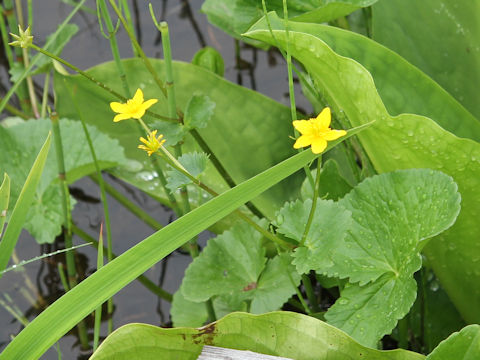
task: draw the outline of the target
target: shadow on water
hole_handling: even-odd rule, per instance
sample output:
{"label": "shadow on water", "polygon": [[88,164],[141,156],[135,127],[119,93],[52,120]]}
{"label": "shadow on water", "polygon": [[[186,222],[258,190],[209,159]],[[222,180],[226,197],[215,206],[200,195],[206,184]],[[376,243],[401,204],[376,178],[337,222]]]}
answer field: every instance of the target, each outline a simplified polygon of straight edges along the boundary
{"label": "shadow on water", "polygon": [[[198,50],[207,45],[217,48],[221,53],[226,64],[225,77],[229,80],[258,91],[288,105],[287,78],[284,61],[275,50],[266,52],[244,45],[208,24],[205,15],[199,12],[202,2],[174,1],[163,0],[155,5],[158,18],[168,21],[171,33],[173,58],[177,60],[190,61]],[[63,294],[64,290],[60,280],[58,266],[65,266],[64,253],[26,265],[22,270],[8,272],[0,281],[0,350],[32,319]],[[115,308],[113,318],[115,328],[130,322],[141,322],[165,326],[170,326],[169,312],[170,304],[155,295],[135,280],[114,297]],[[72,20],[81,30],[65,48],[62,57],[84,69],[111,60],[110,47],[99,31],[96,16],[81,11]],[[73,214],[75,225],[97,240],[103,213],[97,185],[87,177],[73,184],[70,189],[77,202]],[[112,198],[108,197],[114,242],[113,249],[115,254],[119,255],[151,234],[153,230]],[[191,258],[177,250],[143,275],[170,293],[176,292]],[[55,30],[59,22],[67,16],[72,8],[59,0],[44,0],[34,2],[34,33],[37,43],[44,43],[46,36]],[[160,39],[144,2],[133,0],[131,4],[138,38],[148,56],[158,57],[162,55]],[[110,176],[104,176],[109,183],[164,225],[174,220],[172,212],[143,193]],[[30,235],[24,231],[17,245],[16,254],[21,261],[64,248],[63,240],[60,236],[53,244],[38,245]],[[92,247],[84,247],[77,250],[75,259],[81,278],[85,278],[96,270],[96,250]],[[59,346],[63,359],[85,359],[90,354],[81,352],[75,329],[60,340]],[[9,87],[7,63],[4,58],[0,58],[0,93],[5,94]],[[120,30],[117,36],[122,57],[131,57],[131,46],[125,33]],[[50,349],[42,359],[58,359],[56,349]],[[87,318],[89,336],[93,336],[93,318]],[[306,101],[299,98],[299,108],[310,109]],[[204,245],[211,234],[203,233],[199,244]],[[73,244],[83,244],[82,240],[75,235]],[[101,333],[106,334],[105,318]],[[41,95],[41,86],[37,85],[36,89]]]}

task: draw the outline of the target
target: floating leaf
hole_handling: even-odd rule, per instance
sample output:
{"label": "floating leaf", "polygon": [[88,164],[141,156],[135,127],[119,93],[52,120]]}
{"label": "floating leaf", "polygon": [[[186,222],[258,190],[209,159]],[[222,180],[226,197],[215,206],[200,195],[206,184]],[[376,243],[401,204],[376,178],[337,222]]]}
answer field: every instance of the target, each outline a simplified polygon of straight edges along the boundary
{"label": "floating leaf", "polygon": [[205,128],[212,117],[215,109],[216,105],[207,95],[198,94],[194,94],[189,101],[186,108],[184,118],[184,123],[187,129],[192,129],[196,128],[198,129]]}
{"label": "floating leaf", "polygon": [[[208,157],[205,153],[194,152],[185,154],[178,158],[178,160],[191,175],[198,179],[198,178],[205,170],[207,165]],[[188,177],[177,170],[173,169],[166,172],[167,178],[167,188],[174,192],[179,188],[186,185],[193,183]]]}
{"label": "floating leaf", "polygon": [[319,320],[302,314],[287,312],[274,312],[269,314],[259,315],[253,315],[242,313],[234,313],[214,323],[199,329],[188,328],[166,329],[144,324],[129,324],[118,329],[109,336],[92,356],[91,360],[99,360],[115,358],[119,360],[137,358],[148,359],[152,358],[196,360],[205,344],[234,349],[250,350],[264,354],[302,360],[356,360],[362,358],[373,360],[420,360],[426,358],[422,355],[404,350],[382,351],[368,348],[361,345],[341,331]]}

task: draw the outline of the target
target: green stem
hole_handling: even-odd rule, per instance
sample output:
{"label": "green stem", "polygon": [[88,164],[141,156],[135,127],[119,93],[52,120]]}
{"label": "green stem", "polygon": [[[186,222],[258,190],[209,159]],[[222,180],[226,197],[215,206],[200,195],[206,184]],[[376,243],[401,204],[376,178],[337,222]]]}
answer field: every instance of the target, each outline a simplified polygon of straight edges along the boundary
{"label": "green stem", "polygon": [[181,208],[180,208],[176,199],[174,195],[167,187],[167,181],[160,165],[157,158],[154,157],[150,160],[152,160],[152,164],[157,175],[159,179],[161,185],[164,191],[167,196],[170,203],[171,207],[174,211],[176,213],[177,217],[181,217],[183,213]]}
{"label": "green stem", "polygon": [[[104,187],[107,193],[111,196],[132,213],[153,229],[157,231],[164,227],[163,225],[156,220],[141,208],[134,203],[126,197],[114,187],[107,182],[104,181]],[[90,175],[90,179],[96,183],[99,184],[97,176]]]}
{"label": "green stem", "polygon": [[50,80],[51,72],[47,71],[45,78],[43,91],[42,98],[41,111],[40,116],[41,118],[45,118],[48,101],[48,99]]}
{"label": "green stem", "polygon": [[5,21],[5,12],[4,8],[0,5],[0,31],[2,38],[3,44],[9,67],[10,68],[12,68],[14,64],[14,61],[12,52],[11,47],[7,44],[9,43],[8,34]]}
{"label": "green stem", "polygon": [[[18,97],[22,111],[26,113],[30,113],[31,109],[28,94],[28,90],[26,82],[23,82],[23,79],[18,79],[16,82],[15,90],[11,90],[14,91]],[[4,0],[3,2],[5,11],[4,12],[7,18],[8,25],[11,32],[16,33],[18,30],[18,23],[13,6],[13,2],[10,0]],[[22,69],[23,67],[23,54],[22,49],[18,47],[14,49],[16,60]],[[21,12],[21,5],[17,10]],[[6,46],[8,46],[8,39],[6,43]],[[7,100],[11,96],[6,96]],[[4,108],[0,107],[0,112]]]}
{"label": "green stem", "polygon": [[407,349],[408,351],[408,321],[407,316],[398,321],[398,332],[399,338],[398,347],[403,349]]}
{"label": "green stem", "polygon": [[[56,113],[52,113],[51,117],[52,127],[54,138],[55,148],[57,156],[57,163],[59,174],[59,180],[62,191],[62,206],[64,218],[64,235],[65,247],[70,249],[73,245],[72,240],[72,225],[70,209],[71,209],[70,200],[70,196],[66,179],[66,174],[64,160],[63,149],[59,124],[59,118]],[[74,251],[69,251],[65,254],[66,258],[68,281],[70,289],[74,288],[77,284],[75,262],[74,255]],[[88,349],[89,345],[86,328],[84,321],[80,321],[77,325],[80,340],[83,349]]]}
{"label": "green stem", "polygon": [[[163,157],[167,162],[171,166],[175,169],[190,179],[193,183],[213,196],[218,196],[219,194],[193,176],[186,170],[181,165],[177,166],[176,162],[172,160],[173,156],[162,146],[160,149],[162,152]],[[295,246],[278,237],[273,234],[260,226],[253,220],[250,217],[239,210],[234,211],[241,219],[245,221],[268,239],[281,246],[282,248],[291,249]]]}
{"label": "green stem", "polygon": [[[127,23],[129,27],[131,32],[134,36],[136,38],[135,30],[134,27],[133,23],[129,6],[127,1],[125,0],[120,0],[121,4],[121,8],[122,8],[125,14],[125,18]],[[132,44],[132,49],[135,56],[139,57],[139,55],[136,50],[134,46]]]}
{"label": "green stem", "polygon": [[[0,112],[2,111],[9,100],[13,94],[18,92],[19,87],[24,84],[23,81],[30,72],[35,64],[36,64],[41,57],[38,53],[32,60],[28,68],[24,70],[17,81],[10,88],[5,96],[0,102]],[[59,26],[56,32],[49,39],[45,45],[45,49],[49,48],[52,43],[54,42],[58,35],[65,27],[69,23],[71,19],[82,6],[86,0],[80,0],[77,5],[67,17]],[[7,11],[7,2],[11,4],[11,0],[5,0],[4,2],[6,9],[7,15],[13,11]],[[25,112],[29,113],[29,110]],[[15,31],[17,29],[15,26]]]}
{"label": "green stem", "polygon": [[310,277],[306,274],[302,274],[302,282],[304,286],[305,291],[310,304],[313,312],[319,312],[317,299],[315,295],[314,290],[311,283]]}
{"label": "green stem", "polygon": [[[84,77],[111,94],[121,100],[125,102],[127,101],[127,98],[118,93],[109,87],[105,84],[97,80],[91,76],[74,65],[55,55],[44,49],[43,49],[32,43],[30,47],[39,52],[57,61],[73,70]],[[147,110],[147,114],[153,117],[163,120],[173,122],[178,122],[174,119],[173,119],[159,115]]]}
{"label": "green stem", "polygon": [[206,301],[205,305],[207,310],[208,316],[208,322],[213,322],[217,320],[215,311],[213,305],[213,303],[211,299],[210,299]]}
{"label": "green stem", "polygon": [[[95,352],[98,346],[100,335],[100,331],[102,311],[102,304],[100,304],[95,311],[94,324],[94,330],[93,351]],[[103,225],[100,227],[99,244],[97,254],[97,271],[103,267]]]}
{"label": "green stem", "polygon": [[[114,59],[124,91],[126,97],[129,98],[131,94],[126,77],[126,74],[123,67],[120,56],[117,41],[115,34],[115,28],[114,28],[110,14],[107,8],[105,0],[99,0],[98,2],[101,12],[103,18],[104,18],[108,33],[112,55]],[[98,20],[101,21],[101,19]]]}
{"label": "green stem", "polygon": [[[149,279],[143,275],[141,275],[136,279],[144,286],[153,293],[164,300],[168,302],[172,302],[173,296],[169,293],[156,285]],[[79,236],[82,240],[91,244],[98,249],[99,245],[98,241],[93,238],[81,229],[74,224],[72,224],[72,228],[73,232]],[[112,254],[113,260],[117,257],[113,252]],[[103,247],[103,252],[107,251],[106,247]]]}
{"label": "green stem", "polygon": [[[9,104],[5,104],[5,110],[12,114],[16,116],[18,116],[26,120],[30,118],[28,115],[20,110]],[[0,101],[2,101],[4,99],[0,97]]]}
{"label": "green stem", "polygon": [[112,7],[117,15],[129,37],[131,42],[144,63],[146,67],[151,74],[158,87],[159,87],[165,97],[167,97],[167,92],[165,87],[163,83],[154,69],[150,61],[143,51],[141,47],[136,39],[135,35],[132,31],[123,15],[114,0],[109,0]]}
{"label": "green stem", "polygon": [[[66,84],[67,91],[72,103],[73,103],[81,122],[82,126],[93,160],[99,184],[102,203],[106,227],[107,239],[107,256],[108,262],[112,261],[112,247],[113,247],[110,217],[106,194],[105,189],[105,185],[102,176],[101,171],[91,137],[84,118],[76,100],[75,99],[68,86]],[[111,298],[107,301],[108,329],[108,333],[113,332],[113,299]]]}
{"label": "green stem", "polygon": [[300,244],[298,245],[303,246],[305,242],[309,232],[311,225],[312,224],[317,202],[319,190],[320,177],[321,165],[321,160],[322,156],[321,155],[318,157],[317,164],[317,168],[315,182],[313,189],[312,207],[311,207],[309,215]]}

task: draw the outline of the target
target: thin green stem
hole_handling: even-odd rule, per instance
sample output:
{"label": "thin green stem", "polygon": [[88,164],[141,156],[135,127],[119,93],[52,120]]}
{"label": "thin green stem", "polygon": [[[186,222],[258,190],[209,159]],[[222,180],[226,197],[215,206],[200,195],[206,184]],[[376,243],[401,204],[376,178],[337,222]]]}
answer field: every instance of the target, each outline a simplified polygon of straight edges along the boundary
{"label": "thin green stem", "polygon": [[129,37],[131,42],[144,63],[149,72],[151,73],[153,78],[157,85],[164,95],[167,98],[167,92],[165,86],[154,69],[150,61],[143,51],[141,47],[136,39],[135,35],[132,31],[123,15],[114,0],[109,0],[110,4],[117,15]]}
{"label": "thin green stem", "polygon": [[[94,326],[94,332],[93,349],[94,353],[97,348],[99,343],[102,312],[102,304],[100,304],[95,311]],[[103,266],[103,224],[100,228],[99,240],[99,244],[97,254],[97,271],[101,269]]]}
{"label": "thin green stem", "polygon": [[312,207],[311,207],[309,215],[300,244],[300,246],[303,246],[305,242],[309,232],[313,219],[316,208],[319,190],[320,177],[321,167],[321,160],[322,156],[320,155],[317,160],[317,168],[315,182],[313,189]]}
{"label": "thin green stem", "polygon": [[[91,76],[74,65],[55,55],[44,49],[43,49],[32,43],[30,47],[39,52],[57,61],[73,70],[84,77],[111,94],[121,100],[125,102],[127,101],[127,98],[118,93],[109,87],[105,84],[97,80]],[[147,114],[153,117],[163,120],[173,122],[178,122],[174,119],[173,119],[159,115],[147,110]]]}
{"label": "thin green stem", "polygon": [[[130,200],[126,197],[114,187],[107,182],[104,181],[104,187],[107,193],[120,203],[122,205],[146,224],[155,230],[159,230],[164,227],[163,225],[156,220],[145,211]],[[97,176],[90,175],[91,180],[98,184],[99,182]]]}
{"label": "thin green stem", "polygon": [[[62,205],[64,220],[64,239],[66,248],[70,248],[73,246],[72,237],[72,223],[70,209],[71,209],[70,196],[67,183],[62,142],[59,124],[59,118],[56,113],[52,113],[51,116],[52,127],[57,158],[57,163],[59,174],[59,180],[62,191]],[[66,258],[69,288],[71,289],[77,285],[76,271],[74,255],[74,251],[69,251],[65,254]],[[84,350],[89,348],[87,333],[84,321],[80,321],[77,325],[80,341]]]}
{"label": "thin green stem", "polygon": [[[121,4],[121,8],[122,8],[125,14],[126,23],[127,23],[129,27],[131,32],[134,36],[136,38],[135,30],[129,6],[127,0],[120,0]],[[132,43],[132,50],[135,56],[139,57],[139,55]]]}
{"label": "thin green stem", "polygon": [[33,0],[28,0],[27,3],[27,22],[29,26],[31,31],[33,32]]}
{"label": "thin green stem", "polygon": [[40,117],[45,119],[47,107],[48,102],[48,98],[50,82],[51,72],[47,71],[45,78],[43,91],[42,98],[41,110]]}
{"label": "thin green stem", "polygon": [[65,272],[63,266],[64,265],[60,262],[57,263],[57,268],[61,282],[65,292],[68,292],[70,289]]}
{"label": "thin green stem", "polygon": [[[113,57],[121,80],[125,95],[128,99],[131,95],[131,94],[124,69],[121,60],[118,47],[117,40],[115,35],[116,31],[114,26],[109,12],[107,8],[105,0],[98,0],[98,5],[99,5],[102,17],[104,18],[108,33],[108,36]],[[101,20],[99,18],[99,23]]]}
{"label": "thin green stem", "polygon": [[[0,102],[0,112],[2,111],[7,103],[10,99],[13,94],[18,92],[19,87],[23,84],[23,81],[30,72],[35,64],[37,63],[42,56],[38,53],[32,60],[28,68],[24,69],[24,70],[18,79],[10,88],[5,96]],[[45,45],[45,49],[48,49],[50,46],[56,39],[58,35],[65,27],[80,8],[82,7],[86,0],[80,0],[76,6],[63,22],[59,25],[57,31],[49,39]],[[13,13],[11,9],[11,0],[4,0],[7,15]],[[10,24],[10,29],[16,29],[13,31],[17,31],[17,27],[12,28]],[[7,7],[7,1],[10,5],[10,8]],[[29,113],[29,110],[25,111],[25,112]],[[24,109],[22,102],[22,109]]]}
{"label": "thin green stem", "polygon": [[[107,200],[104,181],[103,180],[101,171],[91,137],[84,118],[76,100],[68,86],[66,84],[67,91],[71,101],[73,103],[81,122],[82,126],[93,160],[99,184],[102,203],[106,227],[107,239],[107,256],[108,262],[112,261],[112,250],[113,246],[110,216]],[[113,311],[113,299],[111,298],[107,301],[108,333],[113,332],[113,321],[112,317]]]}
{"label": "thin green stem", "polygon": [[[30,117],[25,113],[20,110],[9,104],[5,104],[5,110],[12,114],[16,116],[18,116],[24,119],[29,119]],[[2,101],[4,99],[0,97],[0,101]]]}
{"label": "thin green stem", "polygon": [[[26,113],[30,113],[31,109],[31,105],[29,101],[27,83],[22,81],[25,79],[18,79],[12,88],[10,96],[5,96],[7,102],[12,93],[15,92],[18,97],[22,111]],[[17,20],[13,6],[13,2],[10,0],[4,0],[3,2],[5,11],[3,12],[6,16],[9,28],[13,32],[17,32],[19,23]],[[23,62],[23,54],[22,49],[18,47],[14,49],[15,53],[16,60],[22,69],[24,67]],[[2,111],[5,104],[1,104],[4,106],[0,106],[0,111]],[[16,10],[21,12],[21,6]],[[6,43],[6,46],[8,46],[8,39]]]}
{"label": "thin green stem", "polygon": [[[32,108],[33,113],[36,119],[39,117],[39,114],[37,106],[37,102],[34,90],[33,83],[31,76],[27,76],[26,79],[28,94]],[[18,20],[19,24],[22,29],[25,29],[23,18],[23,10],[21,0],[15,0],[16,7]],[[21,48],[24,68],[28,68],[29,64],[29,56],[27,48]]]}
{"label": "thin green stem", "polygon": [[317,299],[309,276],[306,274],[302,274],[302,283],[304,287],[306,294],[313,312],[319,312]]}
{"label": "thin green stem", "polygon": [[12,68],[14,64],[14,61],[11,47],[8,45],[9,41],[8,36],[8,32],[6,27],[5,18],[5,12],[4,8],[0,5],[0,31],[2,38],[3,44],[9,67],[10,68]]}
{"label": "thin green stem", "polygon": [[[172,302],[173,296],[169,293],[156,285],[149,279],[143,275],[141,275],[136,279],[144,286],[153,293],[164,300],[169,301],[167,302]],[[77,235],[84,241],[91,244],[98,249],[99,245],[98,241],[96,240],[74,224],[72,224],[72,228],[73,232]],[[112,254],[113,260],[117,257],[113,252]],[[103,251],[106,252],[107,251],[106,247],[103,247]]]}
{"label": "thin green stem", "polygon": [[398,343],[398,347],[403,349],[407,349],[408,351],[408,318],[407,316],[398,321],[398,339],[399,339]]}

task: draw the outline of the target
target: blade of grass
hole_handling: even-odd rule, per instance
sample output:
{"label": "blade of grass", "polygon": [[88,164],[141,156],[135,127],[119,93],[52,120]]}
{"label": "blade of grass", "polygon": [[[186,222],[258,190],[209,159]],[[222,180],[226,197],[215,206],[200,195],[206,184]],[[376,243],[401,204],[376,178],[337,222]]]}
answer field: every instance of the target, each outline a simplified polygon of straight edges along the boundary
{"label": "blade of grass", "polygon": [[[2,241],[0,241],[0,270],[4,270],[6,267],[13,251],[21,231],[31,204],[35,196],[36,188],[40,180],[41,176],[47,157],[51,141],[51,134],[49,133],[46,140],[41,149],[31,169],[16,203],[5,231]],[[0,273],[0,279],[2,276]]]}
{"label": "blade of grass", "polygon": [[[100,304],[95,311],[94,327],[94,331],[93,352],[97,349],[99,343],[100,331],[102,311],[102,304]],[[100,228],[99,243],[97,255],[97,271],[103,267],[103,223]]]}
{"label": "blade of grass", "polygon": [[[297,171],[317,157],[310,151],[304,151],[278,164],[229,190],[192,211],[176,221],[150,236],[96,272],[73,289],[64,295],[44,311],[23,330],[15,338],[0,355],[0,359],[37,359],[62,336],[78,322],[92,311],[101,303],[113,295],[148,269],[194,236],[229,214],[244,203],[254,198],[280,181]],[[327,149],[331,148],[372,124],[349,130],[346,136],[330,143]]]}

